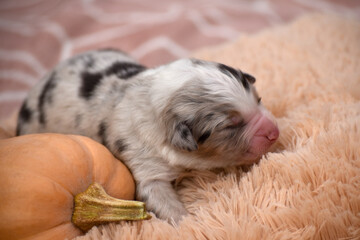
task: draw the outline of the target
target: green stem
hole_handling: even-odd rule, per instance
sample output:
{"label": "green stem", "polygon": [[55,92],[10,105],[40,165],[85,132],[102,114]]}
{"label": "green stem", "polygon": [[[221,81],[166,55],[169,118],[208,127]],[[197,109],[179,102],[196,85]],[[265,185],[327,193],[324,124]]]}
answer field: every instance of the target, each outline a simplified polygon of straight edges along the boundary
{"label": "green stem", "polygon": [[97,225],[124,220],[144,220],[152,218],[146,211],[145,203],[137,201],[132,201],[117,199],[112,197],[107,194],[101,185],[97,183],[92,183],[85,192],[76,195],[74,200],[75,206],[72,218],[73,224],[85,232],[94,226]]}

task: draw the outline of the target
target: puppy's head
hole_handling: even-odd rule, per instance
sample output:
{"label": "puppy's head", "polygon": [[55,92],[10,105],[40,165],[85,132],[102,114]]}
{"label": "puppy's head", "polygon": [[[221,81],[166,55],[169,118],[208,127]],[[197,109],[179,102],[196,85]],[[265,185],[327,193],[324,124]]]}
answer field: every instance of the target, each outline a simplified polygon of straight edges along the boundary
{"label": "puppy's head", "polygon": [[174,91],[167,100],[161,115],[166,131],[166,141],[172,147],[185,154],[191,154],[190,158],[195,160],[190,164],[186,163],[187,167],[197,168],[197,166],[221,167],[234,165],[249,164],[257,161],[277,139],[280,134],[273,116],[264,108],[254,86],[255,78],[248,74],[222,64],[197,60],[180,60],[171,67],[172,75],[179,74],[183,80],[181,86]]}

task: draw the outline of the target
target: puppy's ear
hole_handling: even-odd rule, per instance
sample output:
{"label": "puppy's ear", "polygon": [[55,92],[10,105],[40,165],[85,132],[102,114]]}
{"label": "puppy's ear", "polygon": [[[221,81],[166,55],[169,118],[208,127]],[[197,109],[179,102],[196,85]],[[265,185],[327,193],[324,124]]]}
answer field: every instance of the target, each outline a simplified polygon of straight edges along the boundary
{"label": "puppy's ear", "polygon": [[249,82],[252,84],[254,84],[256,80],[256,78],[251,75],[247,73],[243,73],[244,78]]}
{"label": "puppy's ear", "polygon": [[170,134],[171,134],[171,140],[170,140],[172,145],[181,150],[192,151],[198,150],[198,146],[189,127],[188,126],[185,122],[181,122],[176,125],[176,126]]}

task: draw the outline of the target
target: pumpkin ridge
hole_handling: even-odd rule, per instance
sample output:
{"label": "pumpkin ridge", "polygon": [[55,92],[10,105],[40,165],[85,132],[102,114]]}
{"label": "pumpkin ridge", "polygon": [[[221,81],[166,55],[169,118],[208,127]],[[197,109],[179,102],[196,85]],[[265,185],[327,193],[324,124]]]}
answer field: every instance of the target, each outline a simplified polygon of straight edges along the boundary
{"label": "pumpkin ridge", "polygon": [[[104,182],[105,183],[101,183],[101,185],[102,185],[104,189],[108,189],[108,185],[110,181],[111,182],[114,177],[115,177],[117,166],[113,168],[111,168],[111,171],[107,178]],[[94,167],[93,172],[93,183],[97,183],[99,182],[95,180],[96,175],[95,172],[96,171]]]}
{"label": "pumpkin ridge", "polygon": [[1,169],[3,170],[8,169],[7,172],[8,170],[12,171],[12,173],[18,172],[19,173],[26,173],[30,175],[32,175],[43,178],[48,180],[55,185],[61,187],[69,196],[73,198],[76,194],[74,194],[68,189],[63,185],[59,183],[53,179],[48,176],[41,175],[37,173],[33,173],[25,170],[23,169],[16,169],[16,167],[5,167]]}
{"label": "pumpkin ridge", "polygon": [[[95,161],[97,161],[94,156],[98,155],[94,152],[94,147],[90,146],[95,144],[100,146],[104,148],[108,151],[110,151],[107,147],[102,144],[98,142],[86,141],[88,140],[92,140],[89,138],[84,136],[72,135],[67,135],[72,139],[82,146],[84,150],[86,149],[90,156],[91,154],[92,174],[92,183],[96,183],[101,184],[104,189],[108,189],[109,182],[111,182],[114,177],[115,176],[118,165],[115,166],[117,167],[111,168],[110,174],[108,174],[106,179],[103,180],[103,182],[99,182],[96,178],[97,176],[96,174]],[[111,152],[111,154],[114,158],[122,163],[119,159],[117,159]]]}
{"label": "pumpkin ridge", "polygon": [[[75,189],[73,190],[69,189],[64,186],[65,190],[66,188],[70,194],[74,197],[79,193],[83,191],[93,182],[94,178],[93,174],[94,168],[94,156],[92,153],[91,148],[83,143],[83,141],[92,140],[89,138],[84,136],[78,135],[70,135],[66,134],[50,133],[49,136],[52,137],[56,136],[57,137],[64,137],[73,141],[74,144],[78,145],[79,149],[84,152],[87,157],[92,158],[87,161],[83,161],[82,163],[88,165],[89,172],[93,175],[91,177],[91,181],[89,184],[85,184],[85,186],[77,191]],[[85,181],[86,183],[86,179],[82,179]],[[80,184],[80,186],[82,185],[84,184]]]}
{"label": "pumpkin ridge", "polygon": [[[85,136],[75,135],[66,135],[82,147],[82,149],[88,153],[88,154],[86,155],[91,156],[91,167],[90,167],[92,175],[91,179],[91,183],[89,184],[97,182],[95,178],[96,178],[95,173],[95,169],[94,165],[95,157],[94,151],[92,150],[91,143],[89,145],[88,140],[92,140],[91,139]],[[97,142],[96,143],[104,147],[106,147]],[[104,181],[107,182],[108,178]],[[112,169],[114,172],[113,168]],[[74,196],[76,195],[75,193]],[[103,184],[102,182],[101,184]],[[103,187],[105,187],[104,185]]]}

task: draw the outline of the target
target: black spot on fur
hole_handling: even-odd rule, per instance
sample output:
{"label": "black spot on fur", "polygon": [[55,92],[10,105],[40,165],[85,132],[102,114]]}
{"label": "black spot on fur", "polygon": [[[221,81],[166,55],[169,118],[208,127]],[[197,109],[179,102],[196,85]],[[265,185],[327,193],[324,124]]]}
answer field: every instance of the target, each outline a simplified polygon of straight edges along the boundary
{"label": "black spot on fur", "polygon": [[118,152],[120,153],[126,150],[127,146],[124,141],[125,140],[118,139],[117,141],[116,139],[115,146],[115,147],[117,151]]}
{"label": "black spot on fur", "polygon": [[24,102],[20,110],[19,114],[18,121],[16,129],[16,135],[19,136],[20,134],[20,129],[22,124],[30,122],[32,118],[33,113],[30,108],[29,109],[26,103],[27,102]]}
{"label": "black spot on fur", "polygon": [[81,76],[82,80],[82,83],[80,89],[80,96],[81,96],[88,100],[88,99],[92,97],[93,94],[95,89],[100,82],[103,76],[102,73],[98,73],[82,72]]}
{"label": "black spot on fur", "polygon": [[218,66],[219,70],[230,77],[234,77],[240,82],[241,82],[244,88],[249,91],[250,90],[250,86],[248,80],[244,77],[243,73],[239,70],[236,70],[233,68],[223,64],[218,64]]}
{"label": "black spot on fur", "polygon": [[30,121],[32,117],[32,112],[31,110],[27,105],[25,101],[21,108],[19,114],[19,118],[22,122],[26,123]]}
{"label": "black spot on fur", "polygon": [[46,118],[44,110],[44,104],[46,103],[51,104],[52,102],[52,95],[51,93],[54,88],[55,88],[56,84],[55,85],[56,77],[55,73],[52,73],[48,80],[43,88],[38,101],[39,120],[39,121],[41,124],[45,124],[46,122]]}
{"label": "black spot on fur", "polygon": [[107,76],[115,74],[118,77],[122,79],[127,79],[134,76],[143,71],[146,69],[144,66],[135,63],[125,62],[116,62],[108,68],[105,72],[106,77]]}
{"label": "black spot on fur", "polygon": [[81,73],[82,82],[79,93],[83,97],[88,100],[92,97],[96,88],[101,82],[104,77],[112,75],[116,75],[122,79],[127,79],[147,69],[143,66],[135,63],[123,62],[116,62],[105,70],[101,72],[97,72],[93,73],[85,71]]}
{"label": "black spot on fur", "polygon": [[106,132],[107,126],[105,122],[101,122],[98,127],[98,134],[101,139],[101,143],[106,146],[107,146],[107,142],[105,136],[106,138]]}
{"label": "black spot on fur", "polygon": [[206,131],[199,137],[198,142],[199,144],[203,144],[210,136],[211,135],[211,131],[207,130],[209,131]]}

